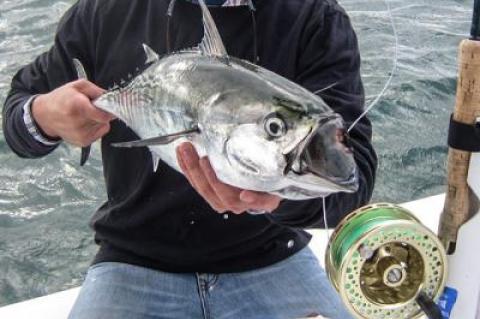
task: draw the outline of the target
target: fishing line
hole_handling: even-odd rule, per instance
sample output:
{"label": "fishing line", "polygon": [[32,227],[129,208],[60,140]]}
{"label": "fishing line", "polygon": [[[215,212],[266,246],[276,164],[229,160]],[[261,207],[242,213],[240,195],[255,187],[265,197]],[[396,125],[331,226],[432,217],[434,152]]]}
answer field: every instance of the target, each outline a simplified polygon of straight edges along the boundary
{"label": "fishing line", "polygon": [[327,198],[323,197],[322,198],[323,214],[324,228],[326,232],[327,240],[327,245],[330,239],[328,223],[327,218],[326,203],[326,199]]}
{"label": "fishing line", "polygon": [[[353,127],[377,104],[380,99],[384,94],[386,90],[389,86],[397,69],[398,55],[398,35],[394,21],[393,15],[389,4],[388,0],[384,0],[385,4],[386,4],[395,40],[394,58],[393,65],[390,75],[385,85],[377,97],[370,104],[365,110],[351,125],[346,132],[350,132]],[[327,240],[328,244],[330,237],[327,217],[326,202],[326,198],[322,197],[323,214],[324,228],[326,232]],[[323,91],[336,85],[338,83],[333,83],[333,84],[328,86],[328,87],[318,91],[315,93]]]}
{"label": "fishing line", "polygon": [[336,81],[338,82],[335,82],[331,84],[324,88],[318,90],[314,92],[313,93],[313,94],[317,94],[325,91],[337,85],[340,82]]}
{"label": "fishing line", "polygon": [[[350,132],[353,127],[377,104],[380,99],[384,94],[386,90],[389,86],[392,80],[397,68],[398,56],[398,36],[393,16],[388,0],[384,0],[385,4],[386,4],[395,40],[394,59],[393,66],[389,77],[385,85],[377,97],[371,103],[359,117],[354,121],[348,129],[347,132]],[[327,244],[330,240],[330,237],[327,216],[326,203],[326,198],[322,196],[323,216],[324,228],[326,232],[327,240]],[[314,93],[318,93],[332,87],[338,83],[334,83],[323,89]]]}
{"label": "fishing line", "polygon": [[380,99],[384,94],[386,90],[389,86],[392,80],[397,68],[398,54],[398,36],[393,16],[388,0],[384,0],[387,7],[388,12],[394,35],[395,41],[394,57],[393,66],[390,75],[383,89],[375,99],[355,121],[351,125],[346,132],[350,132],[353,127],[378,103]]}

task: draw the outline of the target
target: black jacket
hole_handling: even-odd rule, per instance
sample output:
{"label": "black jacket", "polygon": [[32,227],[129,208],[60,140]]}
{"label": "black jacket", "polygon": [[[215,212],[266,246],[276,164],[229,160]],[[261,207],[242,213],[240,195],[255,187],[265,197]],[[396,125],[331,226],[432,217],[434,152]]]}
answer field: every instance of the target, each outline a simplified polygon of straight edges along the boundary
{"label": "black jacket", "polygon": [[[101,206],[92,219],[92,225],[100,249],[95,262],[110,261],[125,262],[173,272],[229,272],[246,270],[268,265],[288,257],[305,246],[311,237],[301,228],[322,225],[322,199],[302,201],[284,201],[273,214],[264,216],[216,214],[192,188],[181,174],[161,163],[156,173],[152,172],[150,153],[146,148],[134,149],[111,148],[110,141],[136,138],[133,132],[118,120],[112,123],[111,130],[102,140],[102,153],[108,201]],[[3,111],[3,128],[8,144],[21,157],[35,158],[46,155],[55,149],[38,143],[29,135],[23,122],[23,105],[32,94],[45,93],[76,79],[72,59],[77,58],[84,63],[90,80],[102,87],[108,88],[142,69],[145,59],[142,43],[146,43],[160,54],[166,53],[166,14],[169,0],[80,0],[64,16],[60,22],[53,47],[15,75]],[[349,123],[353,122],[363,110],[364,94],[359,71],[360,63],[357,40],[347,15],[334,0],[256,0],[256,15],[259,64],[313,91],[337,82],[333,88],[320,93],[324,100]],[[376,157],[371,145],[371,127],[368,119],[363,119],[350,133],[360,173],[360,189],[354,194],[338,193],[327,198],[328,221],[332,227],[346,214],[369,200],[373,189],[376,164]],[[254,39],[251,14],[248,7],[216,8],[211,9],[229,55],[253,61]],[[171,21],[171,45],[174,50],[197,46],[203,35],[200,8],[195,4],[178,0]]]}

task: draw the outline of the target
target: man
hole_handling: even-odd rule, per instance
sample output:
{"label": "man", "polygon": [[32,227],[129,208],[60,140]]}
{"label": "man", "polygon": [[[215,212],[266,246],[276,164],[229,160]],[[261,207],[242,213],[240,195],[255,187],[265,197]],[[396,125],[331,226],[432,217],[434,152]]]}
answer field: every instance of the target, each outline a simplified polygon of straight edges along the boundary
{"label": "man", "polygon": [[[349,318],[347,313],[307,245],[310,237],[302,228],[322,224],[322,199],[299,201],[282,201],[276,196],[237,189],[219,182],[206,159],[200,159],[191,144],[182,144],[178,150],[178,160],[185,174],[180,174],[161,162],[156,173],[152,172],[150,154],[147,149],[124,149],[110,147],[112,141],[136,139],[136,135],[120,121],[93,106],[90,102],[110,87],[142,69],[145,59],[142,44],[146,43],[157,52],[162,53],[197,46],[203,36],[200,8],[193,2],[182,0],[79,0],[64,16],[59,25],[54,46],[16,74],[3,110],[4,132],[8,143],[19,156],[32,158],[46,155],[63,141],[79,146],[87,146],[102,137],[102,154],[108,198],[93,217],[92,224],[100,248],[69,318],[296,318],[320,314],[330,318]],[[336,82],[332,88],[321,93],[325,101],[350,124],[363,112],[363,89],[359,73],[360,61],[356,38],[347,15],[334,0],[290,0],[226,1],[206,1],[230,55],[255,62],[296,82],[314,92]],[[329,224],[334,226],[345,214],[370,200],[377,161],[371,145],[371,126],[364,118],[350,133],[360,176],[360,190],[353,194],[336,193],[326,199]],[[74,57],[82,61],[92,82],[84,80],[75,81]],[[272,213],[259,215],[244,213],[250,210],[264,210]]]}

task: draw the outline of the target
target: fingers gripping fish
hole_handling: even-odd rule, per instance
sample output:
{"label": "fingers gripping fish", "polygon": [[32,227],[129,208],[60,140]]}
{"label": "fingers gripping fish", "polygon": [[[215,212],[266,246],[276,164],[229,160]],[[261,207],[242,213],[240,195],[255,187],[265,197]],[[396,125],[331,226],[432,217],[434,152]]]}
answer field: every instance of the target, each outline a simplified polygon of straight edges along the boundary
{"label": "fingers gripping fish", "polygon": [[[114,115],[128,126],[141,138],[137,141],[120,141],[112,146],[121,147],[148,147],[152,154],[153,168],[157,169],[160,160],[180,172],[174,149],[185,140],[192,142],[200,155],[208,156],[218,178],[223,182],[240,188],[277,194],[285,198],[297,200],[325,196],[334,192],[355,192],[358,187],[358,173],[351,149],[348,145],[343,120],[318,96],[298,85],[276,74],[249,62],[228,56],[216,26],[203,0],[199,0],[203,15],[204,38],[197,48],[168,55],[160,59],[156,52],[144,44],[148,67],[125,87],[109,91],[92,102],[95,106]],[[74,60],[78,75],[84,77],[85,73],[80,61]],[[89,157],[85,149],[82,153],[82,161]]]}

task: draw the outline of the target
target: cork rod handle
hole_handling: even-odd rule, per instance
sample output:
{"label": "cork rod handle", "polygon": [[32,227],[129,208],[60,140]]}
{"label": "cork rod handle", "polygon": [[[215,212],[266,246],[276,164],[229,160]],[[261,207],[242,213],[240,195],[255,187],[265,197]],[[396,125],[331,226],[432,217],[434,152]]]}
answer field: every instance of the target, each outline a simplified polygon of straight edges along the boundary
{"label": "cork rod handle", "polygon": [[[446,249],[448,254],[454,254],[458,230],[475,212],[477,198],[472,194],[467,182],[468,170],[470,161],[471,153],[459,150],[449,147],[447,172],[448,185],[444,209],[441,216],[439,228],[439,236]],[[459,50],[459,70],[455,108],[453,116],[454,120],[467,124],[475,124],[480,115],[480,41],[468,40],[463,40],[460,45]]]}

